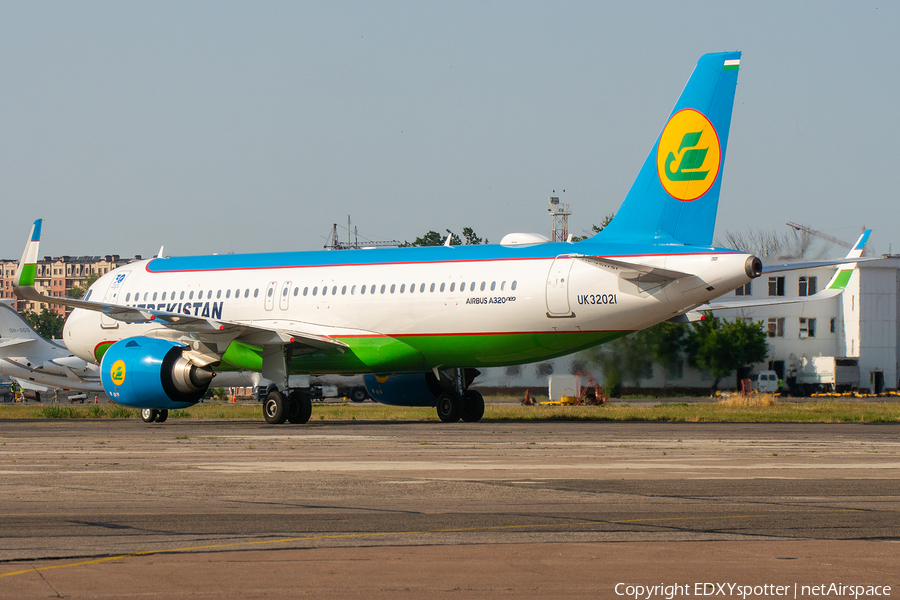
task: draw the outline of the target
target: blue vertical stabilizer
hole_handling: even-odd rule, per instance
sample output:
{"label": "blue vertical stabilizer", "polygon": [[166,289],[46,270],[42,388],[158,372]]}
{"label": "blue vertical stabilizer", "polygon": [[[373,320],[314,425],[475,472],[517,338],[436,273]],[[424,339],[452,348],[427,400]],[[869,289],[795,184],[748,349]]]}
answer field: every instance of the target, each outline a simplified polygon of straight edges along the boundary
{"label": "blue vertical stabilizer", "polygon": [[712,244],[741,52],[725,52],[702,56],[623,203],[610,224],[600,233],[585,241],[649,241],[704,246]]}

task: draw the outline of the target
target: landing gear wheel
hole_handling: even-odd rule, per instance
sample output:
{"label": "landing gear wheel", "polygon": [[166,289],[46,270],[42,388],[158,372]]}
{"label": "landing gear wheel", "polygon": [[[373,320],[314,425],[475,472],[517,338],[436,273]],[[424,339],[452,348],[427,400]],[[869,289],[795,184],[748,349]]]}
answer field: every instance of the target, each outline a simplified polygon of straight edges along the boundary
{"label": "landing gear wheel", "polygon": [[293,424],[302,424],[307,423],[311,415],[312,407],[311,400],[303,394],[294,392],[288,397],[290,410],[286,420]]}
{"label": "landing gear wheel", "polygon": [[263,405],[264,417],[267,423],[272,424],[282,424],[286,421],[290,407],[287,399],[279,391],[272,391],[267,396]]}
{"label": "landing gear wheel", "polygon": [[462,402],[458,397],[452,394],[444,393],[437,398],[437,412],[441,421],[447,423],[453,423],[459,420],[462,407]]}
{"label": "landing gear wheel", "polygon": [[166,421],[168,417],[168,410],[166,409],[162,409],[157,411],[157,415],[156,420],[157,423],[162,423]]}
{"label": "landing gear wheel", "polygon": [[146,423],[151,423],[157,420],[158,414],[158,410],[145,408],[140,411],[142,420]]}
{"label": "landing gear wheel", "polygon": [[478,422],[483,416],[485,407],[483,397],[480,392],[474,390],[470,390],[465,392],[464,400],[461,415],[462,420],[466,422]]}
{"label": "landing gear wheel", "polygon": [[351,390],[350,395],[350,400],[355,403],[360,403],[364,402],[368,398],[368,394],[365,388],[361,387],[356,387]]}

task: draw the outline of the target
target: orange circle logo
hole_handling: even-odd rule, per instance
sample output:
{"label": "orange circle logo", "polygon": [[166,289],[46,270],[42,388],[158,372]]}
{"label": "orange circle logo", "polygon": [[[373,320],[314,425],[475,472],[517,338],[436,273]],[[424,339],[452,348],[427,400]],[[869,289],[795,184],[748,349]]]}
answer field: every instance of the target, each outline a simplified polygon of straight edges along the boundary
{"label": "orange circle logo", "polygon": [[119,386],[124,383],[126,372],[126,363],[121,359],[114,362],[110,370],[110,377],[114,385]]}
{"label": "orange circle logo", "polygon": [[657,154],[657,166],[659,179],[665,190],[674,198],[684,201],[692,201],[702,196],[711,188],[717,177],[720,166],[721,151],[718,136],[712,124],[706,116],[693,109],[683,109],[671,117],[661,134]]}

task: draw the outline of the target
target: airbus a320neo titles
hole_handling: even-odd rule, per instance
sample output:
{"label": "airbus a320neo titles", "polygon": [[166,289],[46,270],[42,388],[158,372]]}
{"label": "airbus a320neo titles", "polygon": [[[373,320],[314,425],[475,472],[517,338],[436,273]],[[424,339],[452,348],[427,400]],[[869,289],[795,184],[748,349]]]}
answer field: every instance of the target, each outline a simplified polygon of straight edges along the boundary
{"label": "airbus a320neo titles", "polygon": [[712,246],[740,59],[739,51],[702,56],[611,225],[585,241],[552,243],[534,234],[510,234],[498,245],[455,246],[151,258],[119,267],[97,280],[81,300],[43,296],[34,286],[41,221],[36,221],[17,272],[15,292],[23,298],[74,307],[64,329],[64,343],[76,355],[100,366],[103,388],[117,404],[144,409],[145,421],[197,403],[210,385],[216,369],[251,369],[284,386],[266,397],[262,408],[267,423],[306,423],[311,413],[310,398],[288,386],[288,374],[365,374],[370,394],[382,404],[435,407],[442,422],[479,421],[484,413],[484,398],[470,386],[482,367],[513,365],[549,359],[601,344],[663,321],[680,317],[762,274],[761,259],[747,253]]}

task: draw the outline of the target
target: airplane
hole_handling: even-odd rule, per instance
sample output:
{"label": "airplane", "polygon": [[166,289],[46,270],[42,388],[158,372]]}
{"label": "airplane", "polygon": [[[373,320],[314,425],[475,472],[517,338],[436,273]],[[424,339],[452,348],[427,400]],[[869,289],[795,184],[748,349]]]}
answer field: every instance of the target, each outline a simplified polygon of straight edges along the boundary
{"label": "airplane", "polygon": [[613,221],[599,233],[581,242],[548,242],[534,234],[508,234],[500,244],[151,258],[120,267],[101,277],[80,300],[45,296],[33,287],[42,220],[36,220],[16,274],[15,291],[19,297],[73,307],[64,329],[64,342],[75,355],[99,365],[104,390],[118,404],[146,409],[150,417],[195,404],[211,384],[215,368],[247,369],[284,385],[266,396],[262,412],[267,423],[307,423],[312,410],[309,398],[289,386],[289,374],[364,374],[372,398],[387,404],[435,407],[441,422],[476,422],[484,416],[484,398],[470,387],[482,367],[514,365],[550,359],[600,344],[684,314],[760,276],[764,267],[757,256],[712,245],[741,52],[702,55]]}
{"label": "airplane", "polygon": [[9,376],[17,380],[23,388],[44,391],[50,389],[68,390],[80,392],[103,392],[99,368],[93,361],[88,362],[74,355],[61,343],[42,337],[15,309],[10,300],[0,300],[0,374]]}

